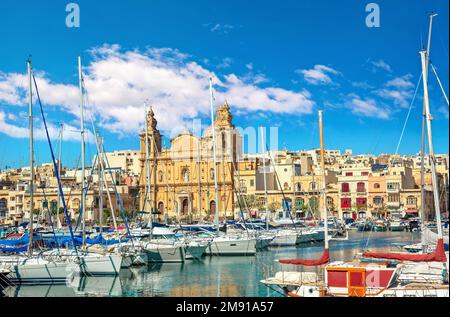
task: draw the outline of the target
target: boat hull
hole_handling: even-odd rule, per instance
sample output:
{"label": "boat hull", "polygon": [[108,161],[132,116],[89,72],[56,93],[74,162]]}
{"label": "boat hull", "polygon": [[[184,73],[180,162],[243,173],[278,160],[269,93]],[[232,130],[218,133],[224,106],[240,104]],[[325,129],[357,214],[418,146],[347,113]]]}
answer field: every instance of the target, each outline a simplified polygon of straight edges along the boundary
{"label": "boat hull", "polygon": [[251,256],[256,254],[256,239],[245,239],[227,240],[229,239],[220,240],[214,239],[211,243],[207,249],[205,253],[208,255],[217,256],[227,256],[225,255],[234,256]]}
{"label": "boat hull", "polygon": [[22,260],[15,264],[11,264],[10,269],[11,273],[7,276],[10,282],[20,284],[54,284],[65,283],[68,278],[77,271],[73,269],[65,262],[51,262],[39,259],[33,259],[31,260]]}
{"label": "boat hull", "polygon": [[148,246],[144,249],[147,255],[147,259],[148,263],[177,263],[184,262],[186,257],[185,256],[185,250],[183,246],[168,246],[162,245],[164,246]]}
{"label": "boat hull", "polygon": [[205,254],[206,250],[208,247],[208,245],[189,245],[185,247],[185,250],[186,260],[190,260],[201,259],[204,254]]}
{"label": "boat hull", "polygon": [[269,246],[294,246],[298,244],[298,235],[295,233],[290,234],[276,235],[274,239],[270,242]]}
{"label": "boat hull", "polygon": [[100,255],[96,255],[88,254],[90,255],[80,257],[80,268],[81,272],[86,275],[91,276],[116,275],[118,275],[122,266],[122,257],[120,254]]}

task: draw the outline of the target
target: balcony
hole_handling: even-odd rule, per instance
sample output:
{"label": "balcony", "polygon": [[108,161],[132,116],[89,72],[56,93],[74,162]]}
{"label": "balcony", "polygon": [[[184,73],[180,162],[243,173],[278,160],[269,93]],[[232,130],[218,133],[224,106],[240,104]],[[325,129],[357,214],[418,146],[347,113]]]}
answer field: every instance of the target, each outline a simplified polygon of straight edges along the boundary
{"label": "balcony", "polygon": [[388,208],[399,208],[400,206],[400,202],[387,202],[387,204],[386,204]]}

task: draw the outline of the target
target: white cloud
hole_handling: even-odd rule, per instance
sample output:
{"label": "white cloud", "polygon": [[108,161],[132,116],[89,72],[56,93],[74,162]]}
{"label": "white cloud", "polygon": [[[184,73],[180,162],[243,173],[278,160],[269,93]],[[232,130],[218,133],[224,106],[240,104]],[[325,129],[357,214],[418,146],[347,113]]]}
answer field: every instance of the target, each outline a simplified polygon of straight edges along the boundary
{"label": "white cloud", "polygon": [[448,105],[441,105],[443,106],[439,107],[438,111],[442,116],[443,114],[444,118],[448,120],[449,118],[449,110]]}
{"label": "white cloud", "polygon": [[[20,125],[16,125],[9,122],[14,115],[10,114],[0,111],[0,132],[14,138],[29,138],[29,129],[27,120],[23,120],[24,124]],[[66,124],[65,123],[63,137],[64,141],[69,141],[80,142],[81,136],[79,131],[79,127],[76,127]],[[34,139],[41,141],[47,140],[47,138],[44,125],[41,120],[35,119],[34,127],[33,131]],[[53,140],[57,139],[59,137],[60,129],[59,127],[47,122],[50,139]],[[91,133],[88,131],[86,134],[86,142],[94,143],[94,139]]]}
{"label": "white cloud", "polygon": [[385,85],[385,88],[380,89],[376,92],[378,96],[382,97],[382,98],[391,100],[397,105],[404,108],[408,107],[414,93],[413,89],[415,85],[410,81],[413,75],[407,74],[408,75],[401,76],[388,81]]}
{"label": "white cloud", "polygon": [[359,88],[366,90],[371,89],[374,87],[372,86],[365,81],[361,82],[353,82],[351,83],[353,87],[358,88]]}
{"label": "white cloud", "polygon": [[388,119],[390,113],[389,109],[379,106],[375,100],[370,98],[366,99],[361,98],[356,95],[350,95],[350,101],[346,104],[353,114],[364,117],[384,119]]}
{"label": "white cloud", "polygon": [[409,80],[413,77],[412,76],[411,74],[406,74],[408,75],[403,75],[405,76],[395,78],[387,82],[386,85],[388,87],[393,87],[397,88],[402,89],[414,88],[414,84]]}
{"label": "white cloud", "polygon": [[215,24],[203,24],[204,27],[208,27],[211,32],[221,34],[227,34],[231,31],[241,26],[236,25],[224,24],[217,23]]}
{"label": "white cloud", "polygon": [[383,60],[381,59],[377,61],[370,61],[373,67],[372,69],[375,73],[377,70],[378,69],[380,69],[390,73],[392,72],[392,69],[390,65]]}
{"label": "white cloud", "polygon": [[224,58],[217,66],[217,68],[221,69],[225,69],[230,67],[233,63],[233,59],[232,59],[228,57]]}
{"label": "white cloud", "polygon": [[[124,51],[117,45],[105,45],[91,50],[92,61],[84,67],[86,88],[88,92],[87,121],[93,114],[98,125],[114,133],[134,136],[142,127],[144,119],[144,102],[148,99],[153,106],[159,128],[164,132],[169,132],[175,127],[184,126],[190,119],[209,115],[209,75],[214,77],[217,103],[222,103],[226,98],[233,110],[242,110],[247,112],[262,111],[277,113],[308,114],[312,112],[314,103],[309,92],[305,90],[295,91],[272,87],[259,87],[262,78],[251,81],[231,73],[219,78],[209,70],[190,60],[188,55],[172,49],[149,49],[144,52],[138,51]],[[79,113],[78,89],[76,81],[71,85],[52,82],[44,73],[37,79],[41,96],[45,106],[59,107],[62,111],[70,113],[78,119]],[[26,88],[26,80],[22,82],[24,74],[5,75],[12,80],[3,80],[5,89],[0,89],[3,103],[25,105],[26,98],[19,93]]]}
{"label": "white cloud", "polygon": [[340,73],[331,68],[324,65],[316,65],[311,69],[307,70],[305,69],[301,70],[297,70],[296,73],[303,75],[305,80],[309,83],[315,85],[325,84],[329,84],[333,82],[332,81],[329,75],[336,75]]}

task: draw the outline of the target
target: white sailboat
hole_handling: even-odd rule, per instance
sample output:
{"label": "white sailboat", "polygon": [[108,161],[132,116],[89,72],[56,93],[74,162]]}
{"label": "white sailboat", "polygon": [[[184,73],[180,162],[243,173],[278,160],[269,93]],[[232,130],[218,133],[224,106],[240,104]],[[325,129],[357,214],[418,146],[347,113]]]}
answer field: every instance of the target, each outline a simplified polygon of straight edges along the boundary
{"label": "white sailboat", "polygon": [[29,124],[30,146],[30,204],[30,212],[28,254],[9,255],[0,257],[0,269],[10,271],[9,278],[12,282],[21,283],[40,283],[64,281],[69,274],[67,270],[68,261],[50,261],[39,255],[33,255],[33,225],[34,219],[33,215],[34,205],[33,197],[34,193],[34,149],[33,126],[33,105],[32,72],[31,59],[27,61],[29,92]]}
{"label": "white sailboat", "polygon": [[[106,254],[90,252],[86,251],[86,195],[85,172],[85,139],[84,116],[84,106],[83,79],[81,59],[79,55],[78,60],[79,82],[80,106],[81,134],[81,176],[82,180],[81,201],[81,206],[83,207],[82,214],[82,248],[84,252],[79,253],[77,257],[73,259],[80,267],[81,272],[87,275],[117,275],[119,272],[122,265],[122,254]],[[65,255],[70,257],[75,255],[73,252]]]}
{"label": "white sailboat", "polygon": [[213,238],[206,252],[207,255],[212,255],[216,256],[227,255],[247,256],[256,254],[256,238],[246,235],[233,236],[221,233],[219,229],[220,224],[219,221],[219,197],[218,190],[217,167],[216,146],[215,123],[214,114],[212,77],[209,81],[210,95],[211,125],[212,131],[213,154],[214,166],[214,174],[215,206],[215,222],[217,229],[217,233]]}

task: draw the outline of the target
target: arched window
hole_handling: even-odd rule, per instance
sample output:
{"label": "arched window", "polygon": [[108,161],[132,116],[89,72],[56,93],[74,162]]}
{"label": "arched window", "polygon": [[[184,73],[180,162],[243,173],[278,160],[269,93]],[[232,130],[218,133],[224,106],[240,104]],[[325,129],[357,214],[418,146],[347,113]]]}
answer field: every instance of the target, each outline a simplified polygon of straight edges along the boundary
{"label": "arched window", "polygon": [[365,183],[363,182],[359,182],[357,185],[357,191],[358,193],[362,193],[366,191],[365,188]]}
{"label": "arched window", "polygon": [[295,191],[297,192],[301,192],[302,191],[302,187],[301,183],[296,183],[295,186]]}
{"label": "arched window", "polygon": [[384,202],[384,201],[383,197],[379,196],[375,196],[373,199],[373,204],[378,206],[383,204]]}
{"label": "arched window", "polygon": [[349,193],[350,192],[350,188],[349,183],[342,183],[341,188],[341,192],[345,193]]}
{"label": "arched window", "polygon": [[284,188],[284,190],[289,190],[289,185],[286,181],[283,186]]}
{"label": "arched window", "polygon": [[380,189],[380,187],[381,187],[379,183],[375,183],[374,185],[374,189]]}
{"label": "arched window", "polygon": [[296,208],[298,209],[302,209],[304,206],[304,199],[302,198],[296,198]]}
{"label": "arched window", "polygon": [[212,167],[210,170],[210,180],[214,180],[214,170]]}
{"label": "arched window", "polygon": [[159,171],[158,174],[158,180],[159,182],[163,182],[164,175],[162,171]]}
{"label": "arched window", "polygon": [[332,197],[328,197],[326,198],[327,200],[327,207],[333,207],[334,205],[334,201]]}
{"label": "arched window", "polygon": [[315,182],[311,182],[309,186],[310,191],[316,191],[317,189],[317,183]]}
{"label": "arched window", "polygon": [[309,207],[313,210],[317,209],[318,205],[318,202],[316,197],[313,197],[309,199]]}

